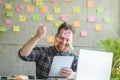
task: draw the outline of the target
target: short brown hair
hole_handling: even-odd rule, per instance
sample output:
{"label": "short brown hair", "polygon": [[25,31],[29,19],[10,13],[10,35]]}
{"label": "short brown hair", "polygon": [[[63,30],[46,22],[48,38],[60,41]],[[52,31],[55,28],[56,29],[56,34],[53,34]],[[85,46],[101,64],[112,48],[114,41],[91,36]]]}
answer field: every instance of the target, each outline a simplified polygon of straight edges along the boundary
{"label": "short brown hair", "polygon": [[57,36],[59,34],[62,29],[69,30],[71,30],[74,36],[75,32],[75,31],[72,26],[73,25],[67,24],[65,21],[63,24],[62,23],[58,29]]}

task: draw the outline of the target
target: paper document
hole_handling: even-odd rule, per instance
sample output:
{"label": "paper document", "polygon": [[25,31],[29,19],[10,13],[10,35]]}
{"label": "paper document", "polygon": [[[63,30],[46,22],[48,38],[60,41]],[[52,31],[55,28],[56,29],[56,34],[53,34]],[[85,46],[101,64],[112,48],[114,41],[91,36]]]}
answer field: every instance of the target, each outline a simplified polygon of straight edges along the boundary
{"label": "paper document", "polygon": [[74,58],[74,56],[54,56],[51,68],[49,75],[49,77],[61,77],[59,74],[60,69],[63,67],[67,67],[71,68],[72,63]]}

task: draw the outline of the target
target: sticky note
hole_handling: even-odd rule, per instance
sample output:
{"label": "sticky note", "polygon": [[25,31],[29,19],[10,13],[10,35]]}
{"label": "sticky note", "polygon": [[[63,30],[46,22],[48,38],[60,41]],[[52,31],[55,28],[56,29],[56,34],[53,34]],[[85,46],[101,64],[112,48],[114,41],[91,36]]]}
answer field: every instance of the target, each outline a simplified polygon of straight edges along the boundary
{"label": "sticky note", "polygon": [[29,12],[33,12],[34,8],[33,6],[27,6],[27,11]]}
{"label": "sticky note", "polygon": [[30,2],[32,0],[23,0],[26,2]]}
{"label": "sticky note", "polygon": [[55,21],[55,27],[59,27],[62,23],[62,21],[58,20],[59,21]]}
{"label": "sticky note", "polygon": [[7,3],[6,5],[5,3],[5,9],[11,9],[12,8],[12,4],[11,3]]}
{"label": "sticky note", "polygon": [[57,0],[50,0],[50,2],[55,2]]}
{"label": "sticky note", "polygon": [[0,5],[2,2],[2,0],[0,0]]}
{"label": "sticky note", "polygon": [[72,36],[72,31],[70,30],[64,30],[61,36],[64,38],[71,38]]}
{"label": "sticky note", "polygon": [[52,21],[53,19],[53,15],[47,15],[47,19],[48,21]]}
{"label": "sticky note", "polygon": [[19,21],[25,22],[24,21],[26,20],[26,16],[24,15],[20,15],[19,17]]}
{"label": "sticky note", "polygon": [[13,13],[11,12],[7,12],[6,15],[8,17],[12,17],[13,15]]}
{"label": "sticky note", "polygon": [[47,12],[47,7],[45,6],[41,6],[40,9],[41,12]]}
{"label": "sticky note", "polygon": [[102,29],[102,25],[100,24],[96,24],[95,29],[97,31],[101,31]]}
{"label": "sticky note", "polygon": [[88,22],[94,22],[95,21],[94,16],[88,16]]}
{"label": "sticky note", "polygon": [[70,2],[72,0],[63,0],[66,2]]}
{"label": "sticky note", "polygon": [[90,7],[94,7],[94,2],[92,1],[87,1],[87,6]]}
{"label": "sticky note", "polygon": [[81,30],[80,34],[82,37],[86,37],[87,35],[87,30]]}
{"label": "sticky note", "polygon": [[74,27],[80,27],[80,21],[74,21],[73,24]]}
{"label": "sticky note", "polygon": [[80,11],[80,7],[78,6],[74,6],[73,9],[73,13],[79,13]]}
{"label": "sticky note", "polygon": [[104,8],[102,7],[97,7],[97,13],[103,13],[104,12]]}
{"label": "sticky note", "polygon": [[3,26],[0,26],[0,32],[6,32],[7,28]]}
{"label": "sticky note", "polygon": [[34,14],[33,13],[32,18],[34,21],[38,21],[39,19],[39,14]]}
{"label": "sticky note", "polygon": [[109,16],[105,16],[104,18],[104,22],[108,23],[112,21],[111,20]]}
{"label": "sticky note", "polygon": [[23,6],[19,6],[21,5],[17,6],[16,7],[16,11],[18,12],[22,12],[23,10]]}
{"label": "sticky note", "polygon": [[5,19],[4,24],[9,25],[12,23],[11,19]]}
{"label": "sticky note", "polygon": [[62,15],[61,18],[62,21],[67,21],[68,19],[68,15]]}
{"label": "sticky note", "polygon": [[59,7],[54,7],[54,12],[56,13],[60,13],[61,12],[61,8]]}
{"label": "sticky note", "polygon": [[42,0],[36,0],[36,5],[39,6],[37,5],[42,5]]}
{"label": "sticky note", "polygon": [[13,26],[13,32],[19,32],[20,31],[20,27],[18,26]]}
{"label": "sticky note", "polygon": [[54,36],[47,36],[47,42],[54,42],[53,37]]}

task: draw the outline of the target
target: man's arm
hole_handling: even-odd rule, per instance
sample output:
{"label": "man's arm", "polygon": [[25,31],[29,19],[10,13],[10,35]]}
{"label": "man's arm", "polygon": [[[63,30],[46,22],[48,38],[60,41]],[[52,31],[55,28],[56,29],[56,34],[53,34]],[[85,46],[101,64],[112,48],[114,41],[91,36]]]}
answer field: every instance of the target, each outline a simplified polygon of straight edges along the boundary
{"label": "man's arm", "polygon": [[39,40],[41,38],[42,38],[43,35],[46,30],[46,27],[43,25],[39,27],[35,36],[31,39],[24,45],[23,46],[21,49],[20,54],[22,56],[28,56],[31,52],[32,50],[35,46]]}

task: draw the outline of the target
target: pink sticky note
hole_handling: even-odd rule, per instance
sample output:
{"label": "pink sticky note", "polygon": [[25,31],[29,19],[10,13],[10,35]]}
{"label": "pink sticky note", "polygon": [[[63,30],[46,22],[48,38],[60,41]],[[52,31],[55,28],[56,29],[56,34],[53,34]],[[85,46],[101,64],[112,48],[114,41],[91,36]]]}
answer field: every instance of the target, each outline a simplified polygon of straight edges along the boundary
{"label": "pink sticky note", "polygon": [[80,36],[86,37],[87,35],[87,31],[85,30],[81,30],[80,34],[82,35]]}
{"label": "pink sticky note", "polygon": [[12,21],[9,19],[7,19],[3,22],[7,25],[10,25]]}
{"label": "pink sticky note", "polygon": [[95,18],[94,20],[94,16],[88,16],[88,21],[90,22],[94,22]]}
{"label": "pink sticky note", "polygon": [[2,2],[2,0],[0,0],[0,5]]}
{"label": "pink sticky note", "polygon": [[22,12],[23,8],[23,6],[17,6],[16,9],[17,12]]}
{"label": "pink sticky note", "polygon": [[62,37],[69,38],[73,35],[72,34],[71,30],[64,30],[62,34]]}
{"label": "pink sticky note", "polygon": [[61,18],[62,21],[67,21],[68,20],[68,16],[66,15],[62,15]]}

